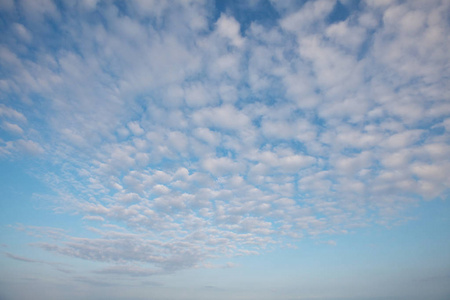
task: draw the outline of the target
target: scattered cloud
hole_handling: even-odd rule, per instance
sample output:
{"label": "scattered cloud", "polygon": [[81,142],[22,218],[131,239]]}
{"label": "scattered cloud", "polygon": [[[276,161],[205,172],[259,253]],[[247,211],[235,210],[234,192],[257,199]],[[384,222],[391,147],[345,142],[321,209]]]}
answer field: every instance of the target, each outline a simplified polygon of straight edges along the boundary
{"label": "scattered cloud", "polygon": [[[377,224],[391,224],[407,218],[403,210],[420,201],[448,197],[450,184],[450,113],[448,86],[450,45],[447,1],[363,1],[356,8],[351,1],[339,1],[340,5],[348,6],[349,15],[334,20],[331,16],[337,1],[308,1],[303,5],[273,1],[267,3],[277,14],[277,20],[242,20],[230,10],[214,14],[212,4],[193,1],[170,2],[140,1],[121,3],[106,1],[59,2],[43,1],[3,1],[0,10],[5,19],[0,48],[0,118],[0,159],[39,157],[50,172],[39,174],[55,195],[55,210],[74,215],[91,227],[88,236],[55,228],[15,226],[41,239],[32,245],[53,253],[106,264],[95,275],[142,277],[173,272],[188,268],[213,268],[215,258],[257,254],[271,247],[288,246],[301,238],[345,234],[355,228]],[[108,286],[106,282],[77,277],[76,281]],[[9,258],[26,262],[38,261],[6,253]],[[337,245],[334,239],[324,243]]]}

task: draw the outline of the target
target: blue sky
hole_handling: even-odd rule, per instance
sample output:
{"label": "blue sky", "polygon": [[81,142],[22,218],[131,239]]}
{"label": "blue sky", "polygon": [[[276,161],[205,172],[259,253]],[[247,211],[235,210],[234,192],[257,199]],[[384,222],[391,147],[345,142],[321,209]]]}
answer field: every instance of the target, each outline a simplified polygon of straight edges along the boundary
{"label": "blue sky", "polygon": [[450,3],[446,1],[345,0],[337,1],[105,1],[1,0],[0,11],[0,299],[162,299],[323,300],[352,299],[442,300],[450,298],[450,81]]}

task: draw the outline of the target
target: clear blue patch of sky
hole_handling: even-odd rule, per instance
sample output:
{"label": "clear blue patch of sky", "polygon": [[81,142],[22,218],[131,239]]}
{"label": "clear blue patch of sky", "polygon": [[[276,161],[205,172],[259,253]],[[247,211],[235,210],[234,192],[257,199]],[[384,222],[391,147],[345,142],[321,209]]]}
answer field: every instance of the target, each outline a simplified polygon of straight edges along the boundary
{"label": "clear blue patch of sky", "polygon": [[[450,280],[448,272],[450,264],[450,204],[448,200],[443,203],[427,202],[416,208],[416,219],[402,225],[387,229],[382,226],[358,229],[351,233],[343,235],[335,235],[330,238],[337,243],[335,246],[326,244],[327,238],[314,239],[306,238],[296,243],[297,249],[280,249],[260,255],[248,256],[232,260],[239,265],[239,278],[250,283],[263,282],[274,287],[286,285],[291,289],[296,285],[299,289],[296,293],[307,292],[309,288],[311,294],[325,288],[335,288],[339,290],[352,287],[352,291],[346,291],[354,294],[364,294],[364,284],[373,289],[373,284],[385,282],[392,293],[409,294],[396,285],[412,286],[428,280],[430,285],[434,286],[436,296],[429,299],[445,299],[438,296],[445,294],[445,282]],[[375,296],[379,292],[380,297],[374,297],[369,299],[385,299],[383,290],[367,292]],[[418,292],[425,294],[427,287],[417,287]],[[319,297],[319,299],[345,299],[336,294],[335,298]],[[408,299],[406,297],[391,295],[392,299]]]}
{"label": "clear blue patch of sky", "polygon": [[276,9],[271,5],[270,1],[266,0],[262,0],[258,1],[257,5],[253,5],[251,1],[245,1],[233,0],[229,1],[219,0],[215,0],[216,8],[216,12],[214,20],[218,19],[222,13],[227,14],[232,16],[240,23],[241,27],[241,33],[243,34],[248,28],[252,22],[256,22],[265,26],[274,26],[277,22],[280,16]]}
{"label": "clear blue patch of sky", "polygon": [[332,11],[327,18],[327,21],[330,23],[335,23],[346,20],[348,18],[350,14],[350,10],[339,1],[336,1],[335,5]]}
{"label": "clear blue patch of sky", "polygon": [[[51,202],[58,197],[38,175],[41,174],[43,166],[36,163],[31,163],[26,161],[2,160],[0,163],[0,189],[2,192],[0,195],[0,226],[5,229],[10,225],[14,226],[18,224],[37,226],[56,227],[66,229],[75,235],[80,233],[87,234],[85,230],[79,224],[81,216],[69,213],[56,213],[52,209],[56,204]],[[12,238],[17,238],[17,232],[12,229],[2,231],[2,239],[7,238],[6,233]]]}

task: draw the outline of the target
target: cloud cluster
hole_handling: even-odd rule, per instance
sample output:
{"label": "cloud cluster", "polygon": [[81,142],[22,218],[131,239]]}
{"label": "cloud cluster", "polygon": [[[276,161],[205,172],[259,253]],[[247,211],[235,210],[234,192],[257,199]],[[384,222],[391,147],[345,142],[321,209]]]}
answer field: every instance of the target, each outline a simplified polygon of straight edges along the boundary
{"label": "cloud cluster", "polygon": [[[49,0],[36,5],[33,1],[17,1],[0,7],[5,20],[0,48],[1,157],[38,155],[50,164],[60,166],[43,176],[58,195],[57,209],[76,213],[97,237],[66,236],[63,240],[35,243],[38,247],[64,255],[112,264],[97,273],[143,276],[199,266],[217,257],[253,254],[273,245],[308,236],[342,234],[361,226],[396,223],[403,217],[402,210],[419,201],[448,196],[450,181],[450,102],[449,96],[450,30],[447,18],[450,5],[447,1],[362,1],[356,6],[350,1],[309,1],[300,7],[276,2],[271,3],[280,17],[276,20],[242,20],[226,11],[215,14],[211,3],[204,1],[131,2],[122,5],[109,1],[62,1],[58,5]],[[347,14],[335,15],[337,4],[346,8]],[[148,268],[136,268],[137,262],[149,264]]]}

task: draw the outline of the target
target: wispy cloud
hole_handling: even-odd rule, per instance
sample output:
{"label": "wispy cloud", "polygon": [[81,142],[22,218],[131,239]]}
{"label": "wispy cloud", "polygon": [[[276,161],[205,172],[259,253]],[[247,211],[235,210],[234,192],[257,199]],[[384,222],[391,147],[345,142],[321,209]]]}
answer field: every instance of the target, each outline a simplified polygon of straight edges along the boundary
{"label": "wispy cloud", "polygon": [[41,262],[36,260],[35,260],[20,256],[12,254],[8,252],[3,253],[8,257],[12,259],[24,262],[34,263]]}
{"label": "wispy cloud", "polygon": [[70,274],[73,273],[71,266],[65,263],[54,262],[41,260],[32,259],[27,257],[21,256],[8,252],[4,252],[4,255],[9,258],[18,261],[28,263],[46,265],[53,267],[54,269],[58,271],[66,274]]}

